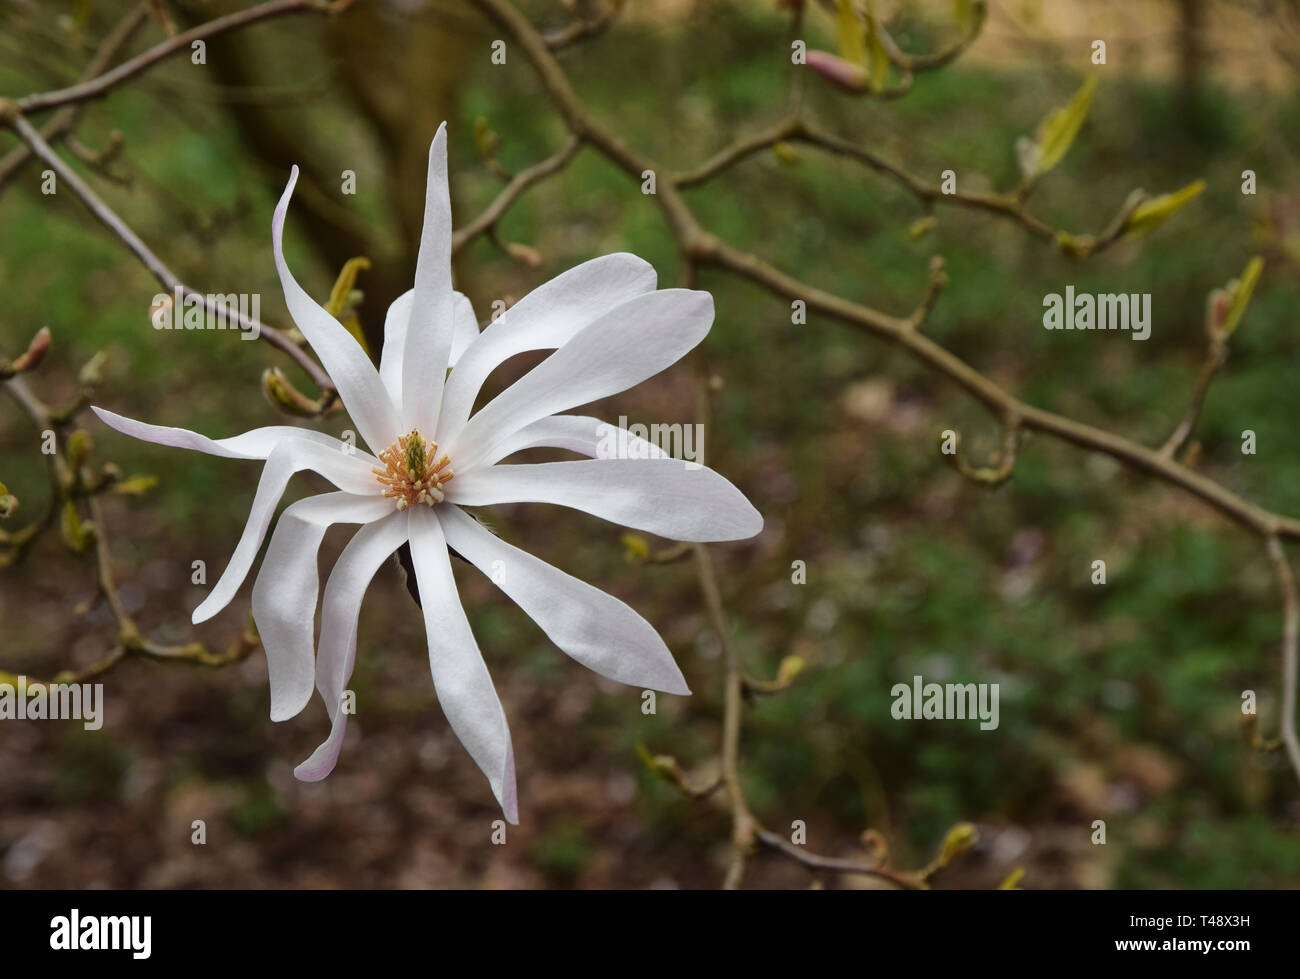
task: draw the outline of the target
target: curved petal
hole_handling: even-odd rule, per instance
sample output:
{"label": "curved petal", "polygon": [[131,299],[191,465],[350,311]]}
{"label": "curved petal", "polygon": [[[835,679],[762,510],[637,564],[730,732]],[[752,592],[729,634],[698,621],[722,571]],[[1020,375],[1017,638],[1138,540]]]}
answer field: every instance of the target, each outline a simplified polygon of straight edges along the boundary
{"label": "curved petal", "polygon": [[713,299],[706,291],[667,289],[640,295],[601,316],[473,416],[447,448],[457,475],[475,467],[499,441],[540,418],[626,390],[667,368],[703,340],[713,321]]}
{"label": "curved petal", "polygon": [[464,353],[478,338],[480,334],[478,321],[471,302],[468,297],[459,292],[453,292],[453,332],[448,365],[454,368]]}
{"label": "curved petal", "polygon": [[414,291],[402,359],[402,397],[399,410],[404,433],[417,429],[431,438],[436,430],[445,376],[452,345],[454,307],[451,280],[451,246],[452,226],[447,173],[446,122],[439,127],[430,147],[424,220],[417,260]]}
{"label": "curved petal", "polygon": [[662,639],[648,622],[622,601],[499,539],[470,516],[454,506],[438,510],[447,544],[489,576],[567,655],[598,674],[629,685],[683,695],[690,693],[682,674]]}
{"label": "curved petal", "polygon": [[460,506],[480,506],[516,502],[545,502],[579,509],[615,523],[675,540],[703,542],[746,539],[762,531],[763,517],[732,484],[709,468],[672,459],[612,460],[601,459],[520,465],[499,465],[456,475],[446,486],[447,500]]}
{"label": "curved petal", "polygon": [[436,440],[443,445],[463,427],[486,378],[508,358],[527,351],[559,348],[605,312],[655,288],[657,279],[654,268],[640,258],[627,253],[616,253],[591,260],[566,271],[530,292],[485,328],[456,364],[446,383]]}
{"label": "curved petal", "polygon": [[273,220],[273,243],[274,257],[290,316],[319,358],[362,437],[376,451],[381,451],[396,441],[398,416],[375,368],[354,337],[331,315],[302,289],[289,269],[283,255],[282,238],[288,205],[297,180],[298,168],[294,166],[287,186],[276,208]]}
{"label": "curved petal", "polygon": [[314,430],[289,426],[273,426],[258,428],[230,438],[214,440],[195,432],[179,428],[154,425],[134,420],[97,407],[92,406],[91,410],[106,424],[125,435],[152,443],[192,450],[215,456],[240,459],[266,459],[275,446],[287,439],[301,439],[342,450],[343,443],[332,436]]}
{"label": "curved petal", "polygon": [[[381,357],[380,376],[394,404],[402,404],[402,373],[403,355],[414,296],[414,288],[397,297],[386,312],[384,331],[385,338]],[[453,333],[449,361],[452,367],[479,335],[478,323],[471,301],[460,292],[453,292]]]}
{"label": "curved petal", "polygon": [[267,658],[270,690],[270,716],[273,721],[284,721],[298,714],[310,699],[314,684],[314,623],[319,587],[317,562],[319,549],[328,526],[339,523],[367,524],[395,512],[392,501],[381,496],[362,496],[334,491],[301,500],[287,507],[278,521],[252,591],[252,614]]}
{"label": "curved petal", "polygon": [[573,415],[552,415],[527,425],[498,443],[482,461],[481,465],[490,466],[516,452],[531,448],[559,448],[579,453],[592,458],[621,459],[668,458],[669,454],[652,442],[632,434],[622,427],[612,425],[594,417]]}
{"label": "curved petal", "polygon": [[401,405],[402,368],[407,332],[414,296],[414,289],[410,289],[395,299],[389,306],[385,316],[384,339],[379,368],[381,379],[394,404]]}
{"label": "curved petal", "polygon": [[489,781],[506,819],[513,824],[518,823],[516,782],[513,749],[505,715],[461,605],[439,519],[432,508],[418,506],[409,511],[411,553],[419,587],[429,646],[430,666],[436,693],[450,726]]}
{"label": "curved petal", "polygon": [[366,496],[379,496],[381,488],[366,460],[357,453],[352,454],[312,442],[290,440],[279,443],[268,455],[242,536],[228,564],[207,598],[195,610],[192,617],[193,624],[201,623],[221,611],[233,598],[249,572],[263,541],[275,509],[291,476],[300,471],[312,469],[346,492]]}
{"label": "curved petal", "polygon": [[349,715],[341,709],[341,699],[354,667],[360,606],[370,582],[385,560],[407,540],[407,521],[404,514],[395,513],[362,527],[343,550],[326,584],[322,606],[322,623],[316,673],[316,683],[332,722],[329,736],[308,759],[295,768],[294,775],[302,781],[320,781],[334,769],[342,745]]}

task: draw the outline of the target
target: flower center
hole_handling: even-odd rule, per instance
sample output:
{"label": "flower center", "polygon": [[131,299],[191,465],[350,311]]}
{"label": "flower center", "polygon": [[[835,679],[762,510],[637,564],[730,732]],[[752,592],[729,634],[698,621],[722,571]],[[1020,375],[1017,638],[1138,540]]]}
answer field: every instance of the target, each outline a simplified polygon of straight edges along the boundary
{"label": "flower center", "polygon": [[379,454],[379,458],[385,465],[386,469],[372,468],[384,490],[382,496],[395,499],[397,511],[417,503],[434,504],[445,500],[441,485],[452,479],[454,474],[449,467],[450,460],[446,454],[437,455],[437,442],[426,442],[417,430],[399,438],[398,442]]}

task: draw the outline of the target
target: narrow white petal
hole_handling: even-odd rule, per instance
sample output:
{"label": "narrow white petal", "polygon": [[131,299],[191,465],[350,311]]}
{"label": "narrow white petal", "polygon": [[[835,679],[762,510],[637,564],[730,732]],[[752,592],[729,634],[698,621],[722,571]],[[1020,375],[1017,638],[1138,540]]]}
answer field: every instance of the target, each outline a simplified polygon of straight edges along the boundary
{"label": "narrow white petal", "polygon": [[443,507],[438,512],[448,545],[490,577],[567,655],[596,673],[633,686],[684,695],[691,693],[679,668],[656,630],[630,607],[618,599],[499,539],[467,514],[455,507]]}
{"label": "narrow white petal", "polygon": [[386,312],[384,328],[384,340],[380,364],[381,379],[395,406],[401,404],[402,374],[403,355],[414,296],[414,289],[410,289],[393,301]]}
{"label": "narrow white petal", "polygon": [[400,405],[403,432],[418,429],[428,438],[435,433],[444,380],[452,345],[454,310],[451,279],[451,244],[452,226],[447,173],[446,126],[444,122],[439,128],[430,147],[424,220],[417,262],[414,291],[402,360],[402,397]]}
{"label": "narrow white petal", "polygon": [[358,495],[379,495],[380,489],[369,463],[358,453],[351,454],[313,442],[286,440],[277,445],[267,458],[242,536],[229,563],[208,596],[193,613],[192,620],[196,625],[217,614],[231,601],[249,572],[263,541],[276,507],[290,478],[299,471],[313,470],[332,482],[341,490]]}
{"label": "narrow white petal", "polygon": [[594,458],[627,459],[666,458],[670,455],[652,442],[631,434],[627,430],[590,416],[566,415],[553,415],[527,425],[497,444],[481,462],[481,466],[490,466],[516,452],[531,448],[557,448],[575,452]]}
{"label": "narrow white petal", "polygon": [[322,606],[322,623],[316,671],[316,682],[332,723],[330,734],[311,756],[294,770],[295,777],[304,781],[320,781],[333,770],[342,746],[348,715],[341,708],[341,699],[354,668],[360,607],[369,584],[380,567],[407,540],[407,522],[404,514],[395,513],[362,527],[343,550],[326,584]]}
{"label": "narrow white petal", "polygon": [[449,358],[449,367],[454,368],[467,349],[477,340],[480,334],[478,321],[472,304],[468,297],[459,292],[453,292],[453,333]]}
{"label": "narrow white petal", "polygon": [[[413,289],[398,297],[390,306],[386,314],[384,331],[385,337],[381,359],[380,376],[394,404],[402,404],[403,357],[414,295]],[[460,292],[453,292],[453,333],[449,362],[452,367],[479,335],[478,323],[471,301]]]}
{"label": "narrow white petal", "polygon": [[299,285],[289,269],[283,255],[282,238],[288,205],[297,179],[298,168],[294,166],[286,189],[275,211],[273,222],[273,245],[275,261],[291,318],[318,356],[362,438],[376,451],[382,451],[395,441],[398,436],[396,411],[373,365],[355,338]]}
{"label": "narrow white petal", "polygon": [[444,535],[434,509],[420,506],[409,511],[411,550],[425,620],[431,671],[437,696],[452,729],[487,778],[508,822],[518,823],[516,782],[513,750],[506,718],[458,597]]}
{"label": "narrow white petal", "polygon": [[343,443],[332,436],[314,430],[289,426],[273,426],[258,428],[230,438],[215,440],[185,429],[154,425],[134,420],[94,406],[91,410],[106,424],[125,435],[156,444],[192,450],[215,456],[239,459],[265,459],[276,445],[287,439],[301,439],[340,449]]}
{"label": "narrow white petal", "polygon": [[287,508],[278,521],[252,591],[252,612],[268,663],[272,721],[283,721],[297,715],[309,701],[314,685],[314,621],[319,589],[318,552],[327,527],[339,523],[370,523],[394,512],[393,501],[379,496],[359,496],[339,491],[302,499]]}
{"label": "narrow white petal", "polygon": [[474,415],[447,447],[458,475],[480,464],[495,445],[524,426],[546,416],[626,390],[667,368],[699,343],[708,332],[713,316],[713,299],[707,292],[670,288],[640,295],[604,314]]}
{"label": "narrow white petal", "polygon": [[507,359],[523,352],[558,348],[607,311],[656,288],[656,274],[652,266],[632,254],[616,253],[592,260],[568,270],[538,287],[489,324],[455,364],[455,368],[447,380],[436,439],[444,445],[466,422],[486,378]]}
{"label": "narrow white petal", "polygon": [[499,465],[456,475],[447,485],[447,500],[460,506],[481,506],[517,502],[543,502],[575,508],[625,526],[682,541],[724,541],[750,538],[762,530],[762,517],[733,484],[706,467],[690,468],[690,464],[671,459],[619,460],[602,459],[519,465]]}

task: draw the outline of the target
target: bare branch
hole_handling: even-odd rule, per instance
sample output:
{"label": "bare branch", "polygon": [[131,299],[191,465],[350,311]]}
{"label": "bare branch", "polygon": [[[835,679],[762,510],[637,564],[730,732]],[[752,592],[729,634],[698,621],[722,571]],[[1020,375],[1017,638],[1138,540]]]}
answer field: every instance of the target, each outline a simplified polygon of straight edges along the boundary
{"label": "bare branch", "polygon": [[283,332],[226,307],[217,305],[216,301],[182,283],[122,219],[105,204],[71,167],[62,160],[21,113],[11,110],[6,114],[0,105],[0,121],[8,124],[31,150],[55,172],[100,222],[122,241],[168,292],[179,290],[186,297],[197,297],[212,314],[233,317],[241,329],[250,330],[285,353],[306,372],[323,391],[334,391],[333,386],[326,372]]}
{"label": "bare branch", "polygon": [[612,0],[594,17],[579,17],[563,28],[544,34],[545,44],[554,51],[563,49],[584,40],[605,33],[623,10],[624,0]]}
{"label": "bare branch", "polygon": [[109,71],[70,87],[26,96],[16,100],[19,111],[28,114],[100,97],[122,82],[145,71],[174,54],[189,49],[195,41],[206,40],[259,21],[288,14],[309,11],[332,13],[345,9],[355,0],[338,0],[332,3],[327,0],[272,0],[266,3],[221,17],[171,37],[138,56]]}
{"label": "bare branch", "polygon": [[1015,469],[1020,433],[1020,420],[1014,416],[1004,419],[1002,444],[999,456],[988,467],[974,467],[967,463],[961,454],[959,444],[952,454],[943,454],[943,458],[962,475],[974,482],[991,487],[999,486],[1010,478]]}
{"label": "bare branch", "polygon": [[1283,693],[1280,722],[1281,736],[1288,758],[1295,773],[1300,779],[1300,739],[1297,735],[1297,686],[1300,669],[1300,597],[1292,571],[1280,541],[1275,537],[1269,537],[1267,545],[1268,554],[1273,563],[1283,597],[1284,608],[1283,657]]}
{"label": "bare branch", "polygon": [[516,174],[483,212],[466,226],[454,232],[452,242],[453,256],[478,236],[494,233],[499,223],[511,205],[531,187],[566,167],[582,145],[580,138],[572,134],[560,150],[553,155]]}
{"label": "bare branch", "polygon": [[[104,72],[113,59],[150,17],[148,3],[142,3],[119,23],[102,42],[82,75],[83,80],[90,80]],[[70,105],[63,108],[46,122],[40,129],[42,138],[51,143],[72,129],[80,115],[80,105]],[[31,151],[25,144],[20,144],[0,159],[0,190],[11,179],[32,156]]]}

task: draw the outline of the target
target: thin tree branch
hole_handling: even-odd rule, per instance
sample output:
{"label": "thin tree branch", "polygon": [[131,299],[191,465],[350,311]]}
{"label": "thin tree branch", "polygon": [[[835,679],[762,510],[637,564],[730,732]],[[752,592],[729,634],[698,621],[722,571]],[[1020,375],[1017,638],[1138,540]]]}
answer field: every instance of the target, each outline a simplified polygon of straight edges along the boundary
{"label": "thin tree branch", "polygon": [[499,223],[511,205],[530,188],[541,181],[565,168],[583,144],[577,135],[571,135],[559,151],[551,156],[516,174],[482,213],[467,225],[453,232],[452,249],[453,256],[478,236],[494,234]]}
{"label": "thin tree branch", "polygon": [[29,95],[15,100],[19,111],[28,114],[100,97],[121,83],[145,71],[174,54],[189,49],[195,41],[204,41],[259,21],[288,14],[309,11],[336,13],[350,7],[354,0],[272,0],[266,3],[221,17],[169,38],[132,59],[107,72],[67,88]]}
{"label": "thin tree branch", "polygon": [[1217,331],[1211,331],[1210,343],[1205,362],[1202,367],[1187,410],[1177,426],[1159,450],[1162,455],[1172,458],[1180,450],[1190,437],[1198,421],[1210,387],[1227,359],[1227,342]]}
{"label": "thin tree branch", "polygon": [[603,9],[595,17],[578,17],[562,28],[548,32],[543,36],[547,45],[552,51],[558,51],[605,32],[619,16],[625,4],[625,0],[614,0],[605,4]]}
{"label": "thin tree branch", "polygon": [[[90,80],[104,72],[113,59],[148,19],[150,15],[148,3],[142,3],[125,17],[109,34],[100,45],[82,75],[83,80]],[[52,143],[72,129],[79,117],[81,109],[79,105],[68,105],[51,117],[40,130],[41,137],[48,143]],[[15,175],[33,154],[26,144],[19,144],[0,159],[0,190]]]}
{"label": "thin tree branch", "polygon": [[1284,605],[1283,659],[1283,694],[1280,720],[1281,736],[1290,764],[1300,779],[1300,739],[1297,735],[1297,687],[1300,670],[1300,598],[1293,573],[1280,541],[1275,537],[1268,537],[1267,548],[1282,592]]}
{"label": "thin tree branch", "polygon": [[104,203],[76,172],[59,157],[26,118],[9,103],[8,110],[0,103],[0,122],[8,125],[31,150],[55,172],[59,180],[68,186],[94,216],[127,247],[170,294],[179,289],[185,297],[195,296],[212,315],[228,316],[234,319],[242,330],[253,330],[257,336],[281,350],[303,369],[323,392],[333,392],[333,385],[324,369],[283,332],[219,304],[214,299],[185,285],[153,252],[123,220]]}

